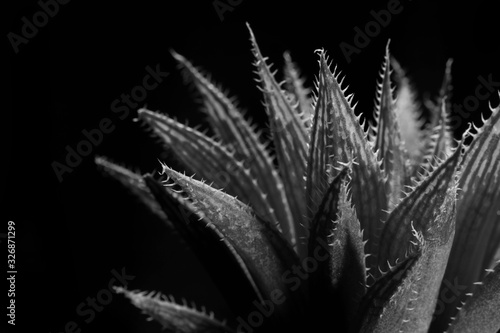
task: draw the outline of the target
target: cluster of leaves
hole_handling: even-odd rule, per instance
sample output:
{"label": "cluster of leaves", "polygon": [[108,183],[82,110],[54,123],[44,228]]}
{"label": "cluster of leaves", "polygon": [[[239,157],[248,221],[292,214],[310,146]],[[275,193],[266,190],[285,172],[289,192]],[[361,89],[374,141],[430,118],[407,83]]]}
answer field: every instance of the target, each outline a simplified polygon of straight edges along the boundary
{"label": "cluster of leaves", "polygon": [[[257,331],[322,330],[349,332],[496,332],[500,329],[500,264],[492,268],[500,240],[500,107],[491,108],[492,113],[479,129],[471,125],[458,142],[449,127],[450,61],[447,66],[439,98],[432,104],[433,116],[429,125],[423,122],[407,78],[387,48],[377,92],[374,122],[366,125],[356,113],[352,94],[346,94],[339,72],[331,71],[325,50],[317,50],[319,70],[313,94],[307,89],[289,55],[285,54],[284,81],[278,82],[250,31],[256,71],[270,125],[274,156],[262,135],[245,117],[233,101],[183,57],[174,53],[186,77],[199,91],[214,138],[164,115],[144,109],[138,110],[138,116],[197,178],[189,177],[162,164],[163,179],[134,173],[103,158],[95,160],[103,169],[130,189],[162,220],[182,236],[203,262],[236,313],[244,316],[265,306],[267,312],[265,323],[245,323]],[[238,321],[221,322],[211,314],[178,304],[168,297],[117,288],[139,308],[172,332],[235,332]],[[440,299],[452,280],[463,286],[453,298]],[[391,76],[396,76],[397,88],[393,88]]]}

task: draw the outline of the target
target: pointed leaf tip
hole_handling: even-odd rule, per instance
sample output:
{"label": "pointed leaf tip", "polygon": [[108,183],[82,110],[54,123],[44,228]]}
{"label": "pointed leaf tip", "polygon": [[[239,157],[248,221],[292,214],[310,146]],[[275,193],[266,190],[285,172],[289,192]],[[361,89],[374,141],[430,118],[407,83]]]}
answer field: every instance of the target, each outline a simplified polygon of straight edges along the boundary
{"label": "pointed leaf tip", "polygon": [[400,322],[392,322],[388,317],[390,304],[401,300],[397,298],[397,293],[404,290],[404,285],[408,276],[416,264],[421,255],[421,251],[417,251],[393,266],[372,284],[368,289],[360,304],[359,309],[354,322],[359,329],[359,333],[369,333],[374,332],[376,328],[380,331],[385,327],[397,328]]}
{"label": "pointed leaf tip", "polygon": [[261,191],[265,195],[274,212],[267,217],[279,223],[283,232],[292,245],[296,246],[298,242],[297,228],[294,223],[290,205],[284,189],[283,181],[276,170],[269,152],[256,131],[249,121],[245,119],[242,112],[237,108],[233,101],[194,66],[179,54],[176,58],[184,70],[185,75],[192,81],[199,92],[203,101],[204,111],[208,115],[208,120],[216,136],[218,142],[235,155],[235,159],[248,166],[251,177],[256,180]]}
{"label": "pointed leaf tip", "polygon": [[[304,177],[306,166],[308,136],[306,127],[299,114],[292,105],[289,97],[275,78],[270,65],[268,65],[260,50],[253,33],[251,37],[252,49],[255,60],[254,64],[259,77],[258,81],[264,96],[264,103],[270,123],[271,136],[273,139],[280,173],[288,203],[293,217],[294,228],[299,239],[304,238],[307,221],[303,218],[306,214],[306,207],[304,197],[305,182]],[[298,243],[299,253],[304,254],[305,248]]]}
{"label": "pointed leaf tip", "polygon": [[384,267],[387,261],[393,262],[398,258],[403,257],[408,246],[411,236],[411,224],[423,232],[427,240],[431,238],[440,243],[447,243],[455,229],[455,223],[456,207],[455,203],[458,187],[456,170],[461,154],[461,146],[459,146],[454,153],[438,166],[422,181],[391,211],[380,235],[380,247],[377,258],[380,267]]}
{"label": "pointed leaf tip", "polygon": [[268,220],[273,221],[277,220],[272,204],[266,197],[263,190],[249,170],[250,165],[244,161],[238,160],[235,156],[226,146],[196,130],[178,122],[169,117],[142,108],[139,112],[139,118],[148,124],[148,125],[164,144],[166,148],[172,151],[188,170],[196,174],[197,179],[204,179],[212,183],[212,187],[223,188],[225,192],[237,197],[243,202],[251,204],[259,215],[266,216]]}
{"label": "pointed leaf tip", "polygon": [[[355,115],[352,99],[352,95],[345,96],[346,90],[338,80],[339,73],[332,73],[329,68],[328,61],[324,50],[318,50],[320,71],[317,84],[317,96],[315,106],[315,114],[312,128],[308,164],[308,198],[311,211],[315,212],[323,194],[326,190],[325,186],[338,172],[338,166],[354,160],[352,167],[352,180],[350,184],[352,191],[352,200],[362,228],[366,233],[367,239],[373,239],[382,225],[381,219],[386,216],[384,212],[387,208],[387,196],[385,188],[385,177],[375,153],[360,122],[360,116]],[[367,253],[376,253],[377,243],[373,241],[367,244]]]}
{"label": "pointed leaf tip", "polygon": [[356,312],[359,302],[365,291],[366,275],[364,243],[359,223],[354,209],[349,198],[347,176],[349,172],[348,167],[344,167],[331,183],[325,195],[311,224],[309,240],[309,254],[318,260],[318,267],[312,274],[310,278],[310,292],[313,305],[311,309],[320,322],[326,318],[336,321],[338,327],[345,327],[349,326]]}
{"label": "pointed leaf tip", "polygon": [[395,112],[400,130],[401,139],[408,155],[410,168],[410,173],[414,176],[422,163],[424,156],[424,149],[429,138],[427,134],[423,129],[424,125],[420,104],[416,100],[416,92],[405,72],[397,60],[391,56],[391,65],[395,72],[395,78],[397,84],[395,106]]}
{"label": "pointed leaf tip", "polygon": [[293,292],[285,285],[283,277],[294,265],[298,265],[298,257],[290,245],[279,231],[267,221],[261,219],[253,213],[251,208],[241,202],[237,199],[202,182],[177,172],[165,166],[163,171],[167,176],[182,188],[192,201],[197,210],[202,213],[209,226],[217,231],[226,242],[235,249],[236,253],[241,257],[258,289],[257,293],[262,295],[263,299],[272,299],[271,293],[275,290],[282,290],[286,301],[276,306],[278,318],[284,318],[286,313],[293,313],[298,316],[303,310],[304,289],[300,289]]}
{"label": "pointed leaf tip", "polygon": [[169,220],[143,180],[143,176],[132,171],[124,167],[114,163],[103,157],[96,157],[95,162],[104,172],[106,174],[118,181],[127,189],[155,215],[161,220],[165,222],[169,227],[173,227]]}
{"label": "pointed leaf tip", "polygon": [[311,89],[304,87],[305,81],[301,76],[299,71],[296,67],[291,58],[289,52],[285,52],[284,55],[285,64],[284,68],[285,76],[285,85],[288,93],[293,100],[292,102],[296,111],[299,115],[303,123],[303,126],[307,129],[308,135],[311,125],[311,123],[314,112],[312,108],[313,103],[310,97]]}
{"label": "pointed leaf tip", "polygon": [[388,177],[387,184],[389,195],[389,209],[393,209],[402,197],[402,191],[405,185],[408,185],[409,176],[407,165],[408,154],[401,137],[400,125],[396,113],[396,103],[393,98],[394,93],[391,84],[391,66],[389,49],[387,44],[381,75],[381,82],[377,90],[377,97],[375,113],[375,118],[377,123],[376,132],[374,140],[374,150],[378,152],[378,156],[381,160],[384,173]]}
{"label": "pointed leaf tip", "polygon": [[142,310],[144,314],[157,321],[162,327],[165,330],[173,332],[192,333],[204,332],[223,333],[231,333],[235,332],[224,323],[216,319],[212,313],[208,313],[183,305],[178,304],[173,301],[173,296],[171,299],[159,293],[149,292],[129,291],[120,287],[114,287],[116,293],[123,294],[131,301],[133,305]]}

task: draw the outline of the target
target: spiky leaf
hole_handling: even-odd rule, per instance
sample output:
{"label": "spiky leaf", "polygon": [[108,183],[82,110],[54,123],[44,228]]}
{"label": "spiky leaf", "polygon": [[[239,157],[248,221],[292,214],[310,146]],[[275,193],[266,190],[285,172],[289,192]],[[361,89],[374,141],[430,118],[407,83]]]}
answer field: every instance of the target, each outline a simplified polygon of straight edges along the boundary
{"label": "spiky leaf", "polygon": [[447,318],[454,315],[455,309],[464,298],[464,294],[474,290],[473,283],[481,279],[484,271],[491,263],[500,243],[500,211],[500,105],[493,112],[490,118],[485,123],[469,147],[466,148],[462,163],[462,172],[460,187],[457,216],[457,229],[454,243],[446,273],[445,279],[452,280],[458,277],[458,284],[467,287],[460,291],[460,295],[452,300],[441,317],[437,322],[441,328],[445,328]]}
{"label": "spiky leaf", "polygon": [[394,58],[391,58],[391,65],[395,72],[395,76],[397,84],[395,107],[395,113],[400,130],[400,134],[409,158],[408,162],[411,167],[410,174],[414,175],[418,167],[422,164],[424,152],[425,143],[428,139],[426,133],[423,129],[424,123],[421,112],[421,106],[416,100],[416,93],[410,82],[410,80],[401,66]]}
{"label": "spiky leaf", "polygon": [[[325,123],[327,132],[318,138],[323,137],[324,147],[328,147],[328,151],[319,154],[320,158],[327,158],[328,171],[331,178],[338,172],[335,168],[340,164],[351,162],[354,158],[351,186],[353,203],[362,228],[365,232],[368,239],[375,238],[378,230],[382,224],[381,219],[386,215],[382,212],[387,208],[387,198],[384,186],[385,178],[380,168],[380,164],[376,157],[360,122],[360,116],[356,116],[352,104],[352,95],[345,96],[346,88],[342,88],[342,82],[337,80],[340,74],[334,75],[329,68],[325,52],[320,49],[319,54],[320,75],[319,73],[318,94],[316,104],[316,117],[323,115],[319,120]],[[374,241],[367,244],[367,253],[374,253],[378,244]],[[315,162],[315,157],[310,155],[309,160]],[[331,156],[322,156],[327,153]],[[321,149],[322,143],[317,147]]]}
{"label": "spiky leaf", "polygon": [[132,304],[141,309],[143,313],[147,315],[161,324],[163,330],[167,332],[184,333],[228,333],[235,332],[224,323],[216,319],[212,313],[208,313],[183,305],[178,304],[173,300],[159,293],[154,292],[150,293],[131,291],[119,287],[114,290],[124,295],[131,300]]}
{"label": "spiky leaf", "polygon": [[335,178],[330,185],[324,197],[312,222],[309,237],[309,254],[317,268],[311,273],[310,282],[310,292],[313,305],[311,309],[320,320],[320,326],[325,324],[321,319],[330,318],[336,325],[337,329],[347,328],[357,309],[359,301],[363,295],[366,281],[366,275],[364,245],[362,234],[355,210],[351,205],[348,195],[348,185],[346,181],[348,169],[344,168]]}
{"label": "spiky leaf", "polygon": [[471,333],[475,332],[490,333],[497,333],[500,329],[500,270],[500,262],[498,262],[495,268],[489,271],[489,273],[474,293],[461,308],[456,318],[451,325],[447,332],[450,333]]}
{"label": "spiky leaf", "polygon": [[347,183],[343,182],[341,185],[338,207],[338,216],[333,222],[334,229],[332,229],[330,258],[331,272],[331,282],[338,295],[338,299],[342,304],[343,312],[348,322],[351,322],[358,308],[359,303],[365,292],[366,278],[365,253],[364,248],[365,244],[359,222],[354,208],[349,197]]}
{"label": "spiky leaf", "polygon": [[284,68],[285,80],[285,87],[288,93],[292,98],[294,103],[294,107],[299,114],[307,129],[310,128],[312,119],[314,112],[312,106],[312,101],[310,97],[310,89],[306,88],[304,84],[304,79],[300,75],[299,71],[293,62],[289,53],[285,51],[284,56],[285,64]]}
{"label": "spiky leaf", "polygon": [[139,119],[147,124],[169,149],[172,149],[181,161],[200,178],[212,181],[214,187],[221,187],[228,193],[238,197],[242,202],[251,204],[257,213],[270,221],[276,221],[277,219],[271,202],[263,192],[256,179],[251,175],[250,166],[236,159],[235,155],[219,142],[207,136],[200,132],[161,114],[141,108],[138,112]]}
{"label": "spiky leaf", "polygon": [[[206,270],[236,313],[245,313],[251,310],[251,302],[256,299],[261,300],[263,299],[255,280],[242,257],[233,246],[217,228],[213,228],[210,221],[197,213],[197,209],[190,200],[171,188],[174,184],[162,184],[151,176],[147,174],[144,178],[144,182],[168,218],[174,228],[188,245],[204,266]],[[236,283],[239,287],[239,293],[235,294],[231,287]]]}
{"label": "spiky leaf", "polygon": [[408,272],[403,275],[403,279],[395,292],[390,298],[380,315],[367,332],[427,332],[431,322],[437,301],[437,297],[453,240],[456,210],[455,205],[457,188],[454,183],[447,191],[441,205],[435,208],[438,212],[431,226],[427,226],[426,229],[417,229],[411,223],[411,232],[414,238],[412,242],[417,249],[407,248],[408,256],[414,251],[420,252],[417,259]]}
{"label": "spiky leaf", "polygon": [[416,263],[422,253],[418,251],[408,256],[405,260],[393,266],[379,278],[368,289],[360,304],[351,332],[357,332],[364,333],[372,332],[374,328],[378,325],[385,309],[390,302],[392,297],[404,283],[406,278]]}
{"label": "spiky leaf", "polygon": [[424,168],[427,168],[433,161],[434,157],[442,158],[450,154],[453,146],[453,131],[450,120],[451,114],[450,102],[451,96],[451,70],[452,60],[447,60],[444,76],[437,103],[435,103],[428,101],[431,111],[431,127],[428,134],[430,139],[427,143],[424,159]]}
{"label": "spiky leaf", "polygon": [[311,220],[316,213],[319,205],[327,189],[328,179],[329,155],[329,150],[327,146],[328,136],[328,124],[330,116],[328,112],[327,78],[324,72],[320,71],[316,88],[318,92],[315,99],[314,114],[311,127],[306,176],[306,199],[308,216]]}
{"label": "spiky leaf", "polygon": [[[385,267],[387,262],[392,263],[404,257],[406,251],[411,238],[411,225],[413,224],[417,230],[422,230],[426,239],[430,233],[434,233],[439,230],[439,237],[448,239],[455,229],[455,223],[450,224],[449,220],[453,215],[453,221],[455,217],[454,209],[449,209],[456,206],[454,201],[447,202],[450,189],[456,190],[456,181],[455,172],[461,153],[461,146],[459,146],[454,153],[427,175],[399,204],[390,214],[381,233],[380,244],[377,260],[380,267]],[[445,202],[451,205],[450,207],[443,206]],[[447,215],[443,214],[442,209],[446,209]],[[445,265],[447,258],[445,260],[440,264]]]}
{"label": "spiky leaf", "polygon": [[155,199],[155,198],[149,190],[143,179],[143,176],[133,172],[130,170],[117,164],[113,163],[106,159],[101,157],[96,157],[95,162],[105,173],[118,181],[141,201],[145,206],[149,208],[151,212],[157,216],[163,221],[167,222],[171,228],[173,227],[161,207]]}
{"label": "spiky leaf", "polygon": [[388,178],[389,205],[388,208],[391,209],[395,207],[401,198],[404,185],[409,181],[409,177],[406,164],[407,157],[407,153],[401,138],[400,130],[398,120],[395,114],[395,103],[393,99],[393,91],[391,85],[391,72],[390,65],[389,42],[386,47],[386,52],[384,62],[382,69],[382,81],[377,92],[378,99],[375,111],[375,117],[377,124],[375,131],[374,144],[374,149],[378,152],[378,156],[382,161],[382,166]]}
{"label": "spiky leaf", "polygon": [[308,136],[305,124],[300,115],[293,107],[290,99],[282,89],[282,85],[276,81],[270,65],[266,65],[266,58],[263,57],[252,32],[248,25],[250,33],[252,45],[252,49],[255,59],[255,63],[256,71],[259,76],[258,82],[264,95],[264,102],[270,123],[271,132],[274,142],[281,177],[293,217],[295,224],[295,230],[297,230],[297,237],[303,238],[304,234],[304,229],[298,227],[301,225],[306,226],[306,222],[304,218],[306,214],[306,207],[304,197],[305,182],[304,179],[306,164],[307,148]]}
{"label": "spiky leaf", "polygon": [[276,219],[271,222],[279,222],[286,237],[295,247],[297,243],[297,233],[285,192],[283,182],[274,167],[273,162],[255,130],[243,116],[230,99],[198,71],[192,64],[179,54],[173,53],[174,58],[178,61],[185,70],[185,74],[194,84],[202,96],[205,110],[208,116],[208,120],[221,142],[234,152],[236,159],[242,162],[249,167],[251,174],[256,180],[263,193],[268,196],[269,203],[273,208]]}
{"label": "spiky leaf", "polygon": [[183,175],[165,166],[163,172],[178,184],[193,202],[197,211],[205,220],[209,221],[211,227],[217,230],[222,236],[235,250],[242,259],[255,283],[262,298],[268,300],[274,298],[275,289],[281,291],[285,300],[283,303],[276,305],[278,316],[293,313],[300,316],[304,300],[304,289],[291,291],[285,283],[283,277],[293,265],[298,265],[298,257],[279,231],[268,222],[260,219],[252,213],[251,209],[235,198],[192,178]]}
{"label": "spiky leaf", "polygon": [[[318,264],[318,268],[312,278],[319,283],[312,283],[313,286],[325,285],[330,291],[333,289],[332,276],[332,267],[331,250],[330,245],[332,236],[333,222],[337,220],[337,216],[339,213],[339,199],[341,192],[342,181],[347,177],[348,170],[346,167],[337,175],[330,185],[322,201],[314,218],[311,223],[308,240],[308,252],[318,257],[323,257],[318,253],[322,250],[328,249],[326,255],[328,259],[322,258]],[[317,290],[322,296],[328,290]]]}

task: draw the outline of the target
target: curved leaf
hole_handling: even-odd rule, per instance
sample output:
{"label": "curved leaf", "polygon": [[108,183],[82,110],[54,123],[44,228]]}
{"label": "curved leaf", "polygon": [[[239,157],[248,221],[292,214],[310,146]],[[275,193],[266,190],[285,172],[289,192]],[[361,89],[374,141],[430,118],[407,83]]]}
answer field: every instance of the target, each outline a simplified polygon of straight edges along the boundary
{"label": "curved leaf", "polygon": [[[309,290],[312,305],[310,311],[314,317],[313,322],[319,330],[322,327],[329,321],[335,322],[337,329],[341,329],[346,325],[345,318],[338,312],[342,309],[341,304],[341,300],[337,298],[339,277],[342,273],[338,268],[344,261],[341,255],[337,253],[335,258],[333,258],[334,250],[332,246],[332,231],[334,227],[334,222],[339,214],[339,199],[341,192],[342,183],[347,175],[348,169],[345,168],[337,175],[328,188],[315,216],[311,222],[308,243],[308,250],[309,256],[314,261],[316,269],[311,273]],[[338,263],[333,261],[341,257]]]}
{"label": "curved leaf", "polygon": [[390,65],[389,42],[386,47],[386,52],[384,62],[382,69],[382,82],[378,87],[375,113],[374,117],[377,124],[375,129],[374,148],[378,154],[378,158],[382,160],[382,167],[388,178],[389,205],[388,209],[392,210],[401,199],[403,192],[403,187],[408,180],[406,161],[407,159],[407,153],[402,141],[400,131],[398,120],[395,111],[395,102],[393,99],[393,90],[391,86],[391,72]]}
{"label": "curved leaf", "polygon": [[444,76],[437,103],[427,102],[431,111],[431,127],[429,131],[429,135],[430,141],[427,142],[424,160],[423,168],[428,169],[433,162],[434,157],[442,158],[449,155],[452,150],[454,141],[453,138],[453,129],[451,126],[451,72],[452,61],[450,58],[446,64]]}
{"label": "curved leaf", "polygon": [[[399,258],[403,258],[411,238],[411,223],[423,233],[426,240],[430,234],[438,232],[439,237],[443,238],[445,243],[453,233],[455,228],[455,201],[451,202],[453,209],[449,207],[443,207],[450,190],[456,191],[457,187],[456,170],[457,164],[461,155],[461,146],[459,146],[449,158],[438,166],[419,183],[399,204],[390,214],[384,225],[381,235],[379,251],[376,259],[380,267],[385,267],[388,262],[393,263]],[[448,220],[453,216],[453,224]],[[448,215],[443,214],[445,208]]]}
{"label": "curved leaf", "polygon": [[[172,184],[165,186],[151,176],[146,174],[144,181],[173,226],[194,253],[199,259],[235,312],[243,314],[252,310],[251,305],[252,300],[258,299],[260,302],[264,299],[247,265],[231,243],[227,241],[219,230],[210,227],[210,221],[196,213],[197,209],[190,201],[170,188]],[[234,294],[233,285],[238,285],[238,293]]]}
{"label": "curved leaf", "polygon": [[495,268],[489,271],[489,273],[473,294],[460,309],[456,318],[452,323],[447,333],[472,333],[476,332],[489,333],[497,333],[500,329],[500,317],[499,313],[500,305],[500,262],[498,262]]}
{"label": "curved leaf", "polygon": [[391,299],[403,285],[412,268],[414,267],[422,252],[417,252],[410,255],[403,261],[393,266],[379,278],[368,289],[360,304],[353,329],[349,332],[355,332],[364,333],[373,332],[374,328],[379,324],[386,307],[392,299]]}
{"label": "curved leaf", "polygon": [[344,168],[331,183],[320,205],[317,213],[311,224],[309,240],[309,256],[315,260],[317,266],[310,279],[311,311],[317,319],[313,319],[318,328],[324,327],[335,321],[336,330],[345,330],[349,326],[356,312],[359,302],[365,291],[366,277],[364,246],[362,235],[356,213],[349,200],[346,178],[348,169]]}
{"label": "curved leaf", "polygon": [[348,192],[346,181],[341,184],[338,208],[338,216],[333,222],[334,227],[331,238],[330,262],[331,268],[331,282],[341,304],[342,309],[341,313],[345,314],[345,319],[352,325],[352,321],[355,315],[362,297],[365,293],[366,279],[365,253],[364,248],[366,243],[363,239],[363,233],[360,228],[360,224],[357,218],[355,209],[352,207]]}
{"label": "curved leaf", "polygon": [[285,87],[288,93],[292,98],[294,103],[294,107],[299,114],[303,122],[305,127],[309,130],[312,123],[312,118],[314,115],[314,111],[312,107],[312,101],[310,97],[310,89],[304,87],[304,79],[300,77],[299,71],[293,62],[289,53],[285,52],[283,56],[285,61],[284,71],[285,77]]}
{"label": "curved leaf", "polygon": [[413,176],[420,165],[421,165],[423,158],[425,143],[428,139],[428,137],[423,129],[424,125],[424,121],[422,118],[421,106],[416,100],[416,94],[415,90],[410,83],[409,79],[399,63],[393,58],[391,58],[391,65],[395,72],[395,76],[397,84],[395,107],[395,112],[400,131],[401,138],[407,151],[411,168],[410,173]]}
{"label": "curved leaf", "polygon": [[[402,281],[386,303],[377,319],[369,321],[363,332],[416,332],[427,333],[429,328],[437,302],[437,298],[453,240],[456,212],[455,204],[457,191],[457,186],[453,185],[448,188],[440,206],[436,207],[437,215],[429,225],[425,225],[423,230],[421,225],[416,228],[411,224],[411,234],[417,241],[411,241],[419,253],[415,261],[402,276]],[[410,245],[405,252],[411,256],[414,251]]]}
{"label": "curved leaf", "polygon": [[455,315],[457,307],[464,298],[465,293],[474,292],[474,282],[481,279],[485,268],[489,268],[500,242],[500,216],[499,212],[500,201],[500,106],[498,106],[480,130],[464,153],[462,164],[460,186],[462,190],[459,194],[458,203],[456,236],[446,272],[445,279],[452,280],[457,278],[460,285],[466,286],[449,304],[436,323],[441,329],[445,329],[450,317]]}
{"label": "curved leaf", "polygon": [[142,202],[149,210],[172,228],[173,227],[161,207],[155,199],[145,183],[142,175],[137,174],[126,168],[111,162],[103,157],[96,157],[95,162],[105,173],[118,181]]}
{"label": "curved leaf", "polygon": [[268,117],[270,121],[271,132],[274,142],[281,177],[288,200],[294,221],[296,233],[298,238],[303,238],[305,229],[300,226],[307,226],[305,219],[306,214],[305,195],[305,182],[304,178],[306,165],[308,136],[306,128],[300,115],[292,106],[291,101],[282,89],[282,84],[277,83],[271,70],[271,66],[266,64],[266,58],[263,57],[255,39],[254,35],[248,24],[247,25],[251,35],[252,50],[255,60],[254,64],[259,77],[258,81],[264,96],[264,103]]}
{"label": "curved leaf", "polygon": [[453,133],[451,128],[449,125],[449,117],[446,112],[446,103],[440,103],[440,108],[436,126],[430,131],[430,141],[428,144],[424,158],[425,162],[422,168],[427,168],[433,162],[433,158],[436,157],[442,158],[450,154],[453,142]]}
{"label": "curved leaf", "polygon": [[[244,313],[251,311],[250,302],[257,297],[262,300],[254,281],[242,259],[230,245],[222,240],[222,235],[215,230],[207,227],[207,223],[194,214],[195,209],[192,204],[180,195],[166,188],[157,180],[150,175],[138,175],[125,168],[101,158],[96,158],[96,163],[108,174],[119,181],[143,202],[156,215],[171,229],[179,234],[197,256],[216,284],[237,313]],[[232,284],[237,284],[239,288],[238,295],[234,293],[231,287]],[[242,300],[249,300],[243,303]]]}
{"label": "curved leaf", "polygon": [[142,312],[158,322],[162,325],[162,329],[168,332],[185,333],[230,333],[235,331],[227,327],[225,323],[220,321],[215,318],[213,313],[207,313],[204,311],[198,311],[197,309],[175,303],[173,297],[169,298],[162,294],[153,292],[149,293],[134,291],[129,291],[120,287],[115,287],[115,291],[124,295],[131,300],[133,305],[142,310]]}
{"label": "curved leaf", "polygon": [[202,133],[161,114],[140,108],[138,112],[138,118],[147,124],[168,148],[172,150],[181,161],[200,178],[213,182],[213,186],[222,187],[226,192],[238,197],[242,202],[251,204],[257,213],[270,221],[276,221],[277,219],[272,205],[247,166],[242,162],[237,160],[233,153],[229,152],[222,144],[208,137]]}
{"label": "curved leaf", "polygon": [[312,126],[310,132],[310,136],[306,175],[306,193],[307,215],[310,221],[314,217],[326,191],[328,183],[328,171],[330,150],[327,146],[329,122],[330,116],[328,113],[328,105],[327,82],[326,73],[320,69],[316,84],[317,94],[314,100],[314,115],[312,121]]}
{"label": "curved leaf", "polygon": [[234,248],[245,264],[260,293],[265,300],[272,300],[275,296],[276,290],[280,291],[285,300],[280,304],[276,304],[276,313],[278,317],[285,318],[285,314],[298,316],[303,311],[304,299],[304,285],[293,292],[286,283],[285,275],[289,273],[292,268],[298,265],[298,259],[294,251],[278,230],[267,222],[260,219],[252,213],[250,208],[231,196],[213,188],[201,182],[181,174],[164,166],[163,172],[182,188],[192,201],[196,210],[209,224],[213,228]]}
{"label": "curved leaf", "polygon": [[[407,273],[394,293],[386,304],[377,322],[371,329],[365,332],[416,332],[427,333],[430,325],[436,304],[440,285],[444,272],[446,263],[452,243],[453,235],[453,231],[451,235],[447,240],[440,239],[425,241],[423,236],[420,232],[418,244],[421,253]],[[454,194],[449,197],[449,201],[455,201]],[[451,219],[450,223],[454,224],[454,217]]]}
{"label": "curved leaf", "polygon": [[256,179],[259,186],[266,195],[273,209],[277,220],[272,222],[278,222],[285,236],[295,248],[297,241],[297,232],[282,181],[274,167],[273,162],[264,145],[260,141],[259,136],[242,114],[230,100],[195,68],[192,64],[179,54],[173,53],[174,58],[178,61],[185,70],[185,75],[191,79],[201,94],[203,99],[205,110],[208,116],[208,120],[222,143],[233,151],[237,160],[241,161],[250,169],[252,177]]}
{"label": "curved leaf", "polygon": [[[363,125],[360,125],[360,116],[355,115],[352,104],[352,95],[345,96],[346,88],[342,89],[342,82],[337,81],[340,74],[334,75],[328,67],[325,51],[319,50],[319,57],[320,69],[317,101],[316,106],[316,115],[323,114],[328,127],[328,135],[326,135],[324,146],[328,147],[328,151],[321,154],[330,154],[321,158],[329,157],[327,161],[329,168],[330,177],[334,177],[338,172],[335,168],[340,164],[349,162],[354,159],[351,185],[352,193],[352,201],[362,228],[366,233],[366,237],[370,240],[367,244],[366,253],[375,253],[378,244],[376,240],[378,232],[382,225],[381,219],[386,216],[383,210],[387,209],[387,195],[385,189],[386,178],[383,173],[380,165],[363,129]],[[309,156],[310,160],[315,156]],[[322,148],[322,144],[317,147]]]}

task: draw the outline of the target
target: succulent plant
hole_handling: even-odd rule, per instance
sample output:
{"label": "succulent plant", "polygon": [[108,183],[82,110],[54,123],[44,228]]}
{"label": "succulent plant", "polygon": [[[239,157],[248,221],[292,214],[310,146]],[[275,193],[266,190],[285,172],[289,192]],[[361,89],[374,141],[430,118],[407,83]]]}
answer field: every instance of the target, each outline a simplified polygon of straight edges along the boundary
{"label": "succulent plant", "polygon": [[447,65],[440,94],[430,105],[434,116],[425,123],[408,79],[387,48],[378,85],[373,122],[356,114],[352,94],[347,94],[338,70],[331,71],[325,50],[317,50],[319,69],[313,92],[304,87],[304,82],[287,52],[284,56],[284,80],[280,82],[260,50],[250,29],[256,72],[270,126],[270,138],[250,122],[231,99],[180,54],[173,53],[187,79],[199,93],[214,136],[183,124],[165,115],[145,109],[138,110],[138,117],[194,176],[187,176],[162,163],[161,176],[137,174],[100,156],[95,160],[106,173],[120,181],[186,242],[201,259],[234,312],[236,317],[223,322],[210,313],[182,304],[165,295],[116,288],[136,306],[171,332],[281,332],[290,331],[367,332],[496,332],[500,329],[500,265],[496,256],[500,241],[500,107],[495,107],[480,128],[472,124],[457,141],[450,126],[450,61]]}

